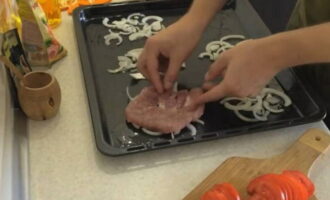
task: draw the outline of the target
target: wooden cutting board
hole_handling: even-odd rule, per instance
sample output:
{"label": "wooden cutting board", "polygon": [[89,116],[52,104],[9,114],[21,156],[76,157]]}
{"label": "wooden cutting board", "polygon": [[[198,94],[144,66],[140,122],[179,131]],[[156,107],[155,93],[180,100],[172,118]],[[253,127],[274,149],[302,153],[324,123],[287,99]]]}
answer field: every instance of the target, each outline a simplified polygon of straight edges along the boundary
{"label": "wooden cutting board", "polygon": [[[310,129],[301,136],[286,152],[268,159],[259,159],[239,157],[231,157],[225,161],[202,182],[185,197],[184,200],[199,200],[202,195],[216,184],[225,182],[230,183],[235,186],[240,193],[243,200],[247,198],[246,188],[249,182],[258,176],[268,173],[280,173],[284,170],[298,170],[308,175],[308,173],[315,160],[326,150],[330,143],[330,135],[318,129]],[[317,197],[312,197],[311,200],[317,200]]]}

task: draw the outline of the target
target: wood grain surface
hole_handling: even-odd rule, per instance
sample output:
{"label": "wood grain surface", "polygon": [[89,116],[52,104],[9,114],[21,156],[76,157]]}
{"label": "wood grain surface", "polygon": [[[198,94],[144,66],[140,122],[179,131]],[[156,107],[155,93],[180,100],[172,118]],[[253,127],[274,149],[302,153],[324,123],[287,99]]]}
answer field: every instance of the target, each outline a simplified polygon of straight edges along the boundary
{"label": "wood grain surface", "polygon": [[[260,175],[268,173],[280,173],[284,170],[298,170],[308,175],[308,173],[315,160],[327,149],[330,143],[330,135],[317,129],[310,129],[301,136],[288,150],[281,154],[268,159],[259,159],[239,157],[231,157],[225,161],[203,181],[184,198],[184,200],[199,200],[202,195],[216,184],[225,182],[230,183],[237,188],[242,198],[245,199],[248,195],[246,192],[246,188],[249,182]],[[311,198],[311,200],[317,200],[316,196]]]}

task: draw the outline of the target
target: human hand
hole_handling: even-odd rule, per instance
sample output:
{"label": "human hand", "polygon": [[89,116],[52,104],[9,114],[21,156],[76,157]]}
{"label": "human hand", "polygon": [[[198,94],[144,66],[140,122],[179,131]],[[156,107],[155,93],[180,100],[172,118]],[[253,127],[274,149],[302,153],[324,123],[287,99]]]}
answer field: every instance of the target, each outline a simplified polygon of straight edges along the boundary
{"label": "human hand", "polygon": [[[205,82],[203,86],[207,91],[197,99],[195,100],[194,104],[199,105],[208,102],[217,100],[227,96],[242,97],[253,96],[257,95],[260,91],[278,72],[284,68],[283,63],[277,61],[281,60],[278,48],[269,45],[273,43],[267,39],[257,39],[255,40],[247,40],[240,43],[233,48],[219,55],[218,59],[211,65],[209,70],[205,76]],[[213,80],[218,77],[223,77],[223,80],[217,84],[212,83]]]}
{"label": "human hand", "polygon": [[[138,63],[138,68],[141,73],[153,84],[159,93],[160,93],[171,88],[176,80],[177,76],[182,64],[187,58],[191,53],[194,48],[197,44],[202,34],[203,28],[196,25],[188,16],[184,16],[184,17],[174,24],[170,26],[164,30],[153,36],[148,39],[145,45],[144,49],[139,58]],[[165,73],[163,81],[160,76],[159,70]]]}

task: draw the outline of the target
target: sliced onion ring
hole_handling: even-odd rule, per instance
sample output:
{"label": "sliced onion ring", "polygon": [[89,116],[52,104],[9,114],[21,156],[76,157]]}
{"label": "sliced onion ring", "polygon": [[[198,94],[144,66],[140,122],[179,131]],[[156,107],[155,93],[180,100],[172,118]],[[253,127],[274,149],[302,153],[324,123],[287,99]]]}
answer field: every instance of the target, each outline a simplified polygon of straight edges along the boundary
{"label": "sliced onion ring", "polygon": [[222,42],[227,41],[225,40],[236,39],[245,40],[246,39],[245,36],[241,35],[228,35],[223,37],[219,40]]}
{"label": "sliced onion ring", "polygon": [[164,135],[160,132],[157,132],[151,131],[145,128],[142,128],[142,131],[149,135],[155,136],[159,136]]}
{"label": "sliced onion ring", "polygon": [[189,124],[186,126],[190,131],[192,136],[195,136],[197,134],[197,130],[196,130],[195,126],[191,125],[193,124]]}
{"label": "sliced onion ring", "polygon": [[[224,107],[230,110],[233,110],[237,117],[238,117],[244,121],[250,122],[263,121],[267,121],[270,113],[280,113],[285,111],[281,106],[287,107],[292,104],[291,99],[283,92],[270,88],[264,88],[258,96],[254,98],[238,98],[232,97],[223,99],[220,103],[224,105]],[[244,116],[240,111],[252,112],[254,119]],[[276,103],[276,98],[282,99],[276,104],[271,105],[271,100]],[[238,101],[238,103],[233,103],[230,101]],[[285,105],[280,105],[282,101]]]}

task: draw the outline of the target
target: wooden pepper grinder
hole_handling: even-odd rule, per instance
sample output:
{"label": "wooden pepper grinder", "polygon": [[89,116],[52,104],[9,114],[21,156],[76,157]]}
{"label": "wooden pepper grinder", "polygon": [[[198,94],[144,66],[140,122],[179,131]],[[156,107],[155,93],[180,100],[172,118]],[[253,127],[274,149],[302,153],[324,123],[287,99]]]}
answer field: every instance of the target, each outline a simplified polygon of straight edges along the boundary
{"label": "wooden pepper grinder", "polygon": [[21,108],[28,118],[35,120],[45,120],[51,118],[57,114],[60,106],[61,98],[61,92],[60,87],[55,77],[48,73],[44,72],[29,72],[23,76],[19,70],[4,56],[0,56],[0,61],[17,77],[19,81],[18,92],[18,97]]}

